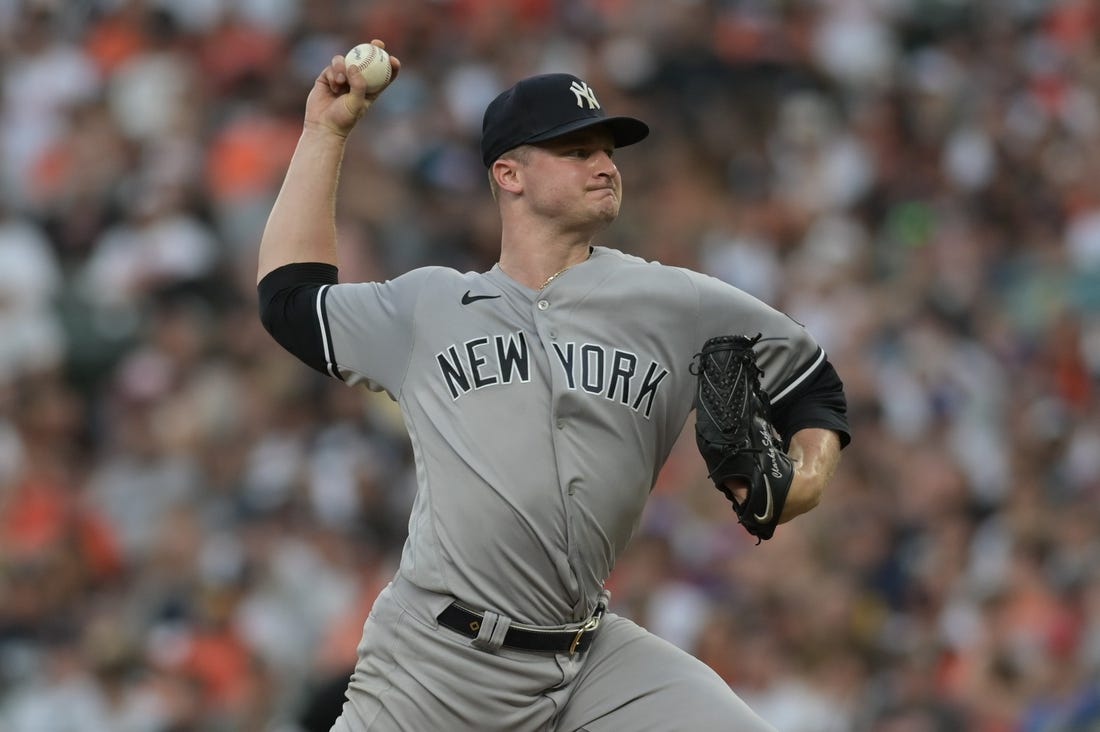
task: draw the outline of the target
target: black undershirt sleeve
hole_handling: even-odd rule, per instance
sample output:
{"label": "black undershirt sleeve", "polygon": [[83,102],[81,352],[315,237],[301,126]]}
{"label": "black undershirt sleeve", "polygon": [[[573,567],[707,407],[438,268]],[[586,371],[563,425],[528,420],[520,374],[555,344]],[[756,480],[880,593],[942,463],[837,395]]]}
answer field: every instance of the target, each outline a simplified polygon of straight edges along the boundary
{"label": "black undershirt sleeve", "polygon": [[851,440],[847,415],[847,404],[841,380],[831,363],[826,358],[815,371],[793,391],[785,396],[778,405],[773,405],[771,416],[773,425],[784,439],[784,449],[789,448],[790,438],[801,429],[810,428],[831,429],[838,434],[842,448],[849,444]]}
{"label": "black undershirt sleeve", "polygon": [[327,375],[342,379],[335,362],[328,326],[324,300],[328,287],[338,282],[338,269],[333,265],[321,263],[293,263],[278,268],[267,274],[257,286],[261,322],[274,340],[307,365]]}

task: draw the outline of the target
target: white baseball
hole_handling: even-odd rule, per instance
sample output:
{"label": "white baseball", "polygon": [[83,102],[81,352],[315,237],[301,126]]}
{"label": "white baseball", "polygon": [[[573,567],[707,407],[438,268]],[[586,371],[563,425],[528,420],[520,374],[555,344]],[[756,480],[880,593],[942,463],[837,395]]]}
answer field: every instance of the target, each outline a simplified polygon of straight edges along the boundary
{"label": "white baseball", "polygon": [[389,54],[383,49],[369,43],[364,43],[356,46],[347,53],[344,59],[348,74],[355,73],[357,69],[367,83],[366,91],[371,94],[380,91],[391,80],[392,70]]}

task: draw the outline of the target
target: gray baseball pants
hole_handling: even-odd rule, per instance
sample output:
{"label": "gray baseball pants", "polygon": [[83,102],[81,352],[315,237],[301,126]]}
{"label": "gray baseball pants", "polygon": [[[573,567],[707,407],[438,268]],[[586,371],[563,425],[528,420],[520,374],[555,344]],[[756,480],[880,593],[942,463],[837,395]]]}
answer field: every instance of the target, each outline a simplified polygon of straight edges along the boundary
{"label": "gray baseball pants", "polygon": [[713,732],[776,732],[731,691],[727,684],[704,663],[623,617],[607,612],[589,651],[574,655],[527,652],[504,648],[489,651],[475,646],[475,641],[438,625],[435,618],[453,599],[423,590],[398,577],[379,596],[368,618],[343,710],[331,732]]}

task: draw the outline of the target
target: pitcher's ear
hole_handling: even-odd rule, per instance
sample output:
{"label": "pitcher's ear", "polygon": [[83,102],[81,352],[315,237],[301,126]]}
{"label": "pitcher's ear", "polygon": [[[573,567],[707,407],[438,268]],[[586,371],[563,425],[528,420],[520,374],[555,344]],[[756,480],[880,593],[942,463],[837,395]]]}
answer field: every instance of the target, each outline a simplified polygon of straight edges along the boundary
{"label": "pitcher's ear", "polygon": [[520,171],[520,161],[508,156],[503,156],[494,161],[490,169],[490,174],[499,189],[513,193],[519,193],[522,189],[522,183]]}

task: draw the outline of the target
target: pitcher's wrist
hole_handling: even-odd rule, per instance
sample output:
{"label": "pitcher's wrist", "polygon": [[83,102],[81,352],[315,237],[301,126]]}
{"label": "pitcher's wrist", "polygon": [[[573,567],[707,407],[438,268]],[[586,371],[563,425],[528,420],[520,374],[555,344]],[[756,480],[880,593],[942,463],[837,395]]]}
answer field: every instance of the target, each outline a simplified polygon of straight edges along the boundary
{"label": "pitcher's wrist", "polygon": [[351,126],[345,131],[324,123],[307,121],[303,125],[301,139],[323,143],[334,143],[342,147],[351,131]]}

